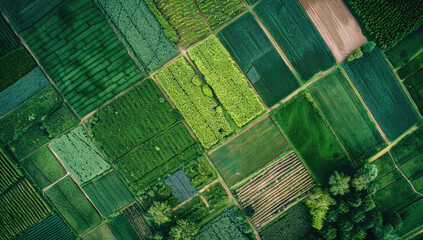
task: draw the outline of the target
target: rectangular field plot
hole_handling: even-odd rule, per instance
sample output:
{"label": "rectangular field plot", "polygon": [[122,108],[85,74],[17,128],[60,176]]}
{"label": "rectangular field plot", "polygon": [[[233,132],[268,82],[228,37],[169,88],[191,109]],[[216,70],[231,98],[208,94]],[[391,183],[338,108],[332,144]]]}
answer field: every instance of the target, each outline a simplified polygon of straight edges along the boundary
{"label": "rectangular field plot", "polygon": [[195,240],[214,239],[227,239],[240,240],[249,239],[245,236],[244,236],[240,228],[241,224],[235,215],[235,211],[232,209],[227,209],[217,217],[211,222],[202,228],[199,232],[195,237]]}
{"label": "rectangular field plot", "polygon": [[40,223],[32,227],[26,231],[17,239],[20,240],[48,239],[72,240],[77,238],[74,235],[59,216],[54,214],[45,219]]}
{"label": "rectangular field plot", "polygon": [[95,177],[100,175],[111,167],[104,159],[101,153],[88,136],[88,134],[82,126],[78,126],[59,138],[56,139],[49,144],[52,150],[62,162],[68,171],[75,177],[76,181],[80,184],[87,182]]}
{"label": "rectangular field plot", "polygon": [[4,149],[0,149],[0,194],[2,193],[10,187],[19,180],[22,176],[22,174],[18,169],[11,161],[13,161]]}
{"label": "rectangular field plot", "polygon": [[423,40],[423,26],[417,30],[409,35],[392,48],[385,52],[385,53],[389,60],[396,69],[400,67],[411,59],[423,49],[422,38]]}
{"label": "rectangular field plot", "polygon": [[148,8],[145,2],[140,0],[133,1],[119,0],[114,1],[102,0],[98,0],[99,6],[105,13],[121,40],[135,59],[136,63],[146,76],[148,75],[161,67],[172,58],[178,55],[179,51],[176,46],[166,38],[162,27]]}
{"label": "rectangular field plot", "polygon": [[164,180],[165,184],[172,189],[173,194],[179,201],[184,202],[198,193],[197,191],[191,183],[189,178],[187,176],[183,170],[179,170]]}
{"label": "rectangular field plot", "polygon": [[328,69],[335,64],[335,60],[325,43],[301,6],[296,0],[261,0],[253,9],[267,28],[291,63],[305,82],[315,74]]}
{"label": "rectangular field plot", "polygon": [[66,174],[66,171],[47,146],[45,146],[29,156],[29,157],[25,158],[21,163],[32,177],[39,186],[43,189],[54,183],[54,182],[58,180]]}
{"label": "rectangular field plot", "polygon": [[0,223],[1,226],[0,231],[0,239],[11,239],[18,234],[41,220],[48,215],[51,211],[48,206],[26,179],[23,179],[15,184],[14,186],[9,188],[8,191],[0,195],[0,210],[1,214]]}
{"label": "rectangular field plot", "polygon": [[18,47],[21,43],[19,39],[15,34],[6,21],[3,16],[0,16],[0,56],[2,56],[14,49]]}
{"label": "rectangular field plot", "polygon": [[294,152],[291,152],[259,173],[245,184],[236,190],[236,194],[243,208],[251,205],[255,211],[251,219],[254,224],[257,228],[261,228],[266,224],[274,219],[279,212],[284,211],[285,207],[292,201],[299,197],[315,185],[313,180]]}
{"label": "rectangular field plot", "polygon": [[418,229],[419,228],[423,225],[423,198],[418,201],[414,202],[414,203],[409,205],[405,208],[400,211],[399,212],[404,222],[404,224],[402,228],[397,233],[401,236],[408,234],[414,230]]}
{"label": "rectangular field plot", "polygon": [[[100,109],[92,116],[88,120],[87,126],[93,136],[95,142],[104,153],[108,161],[112,162],[169,127],[178,120],[171,107],[155,83],[150,78],[146,80],[111,102]],[[113,138],[109,137],[112,133]]]}
{"label": "rectangular field plot", "polygon": [[311,175],[321,183],[326,183],[330,176],[334,170],[346,169],[352,167],[347,157],[333,133],[323,120],[315,104],[308,92],[302,92],[273,112],[273,117],[296,149],[312,172]]}
{"label": "rectangular field plot", "polygon": [[206,23],[203,19],[196,5],[193,0],[154,0],[155,4],[165,18],[176,32],[179,37],[179,43],[183,49],[188,47],[199,40],[204,38],[209,35],[209,31],[208,27]]}
{"label": "rectangular field plot", "polygon": [[410,76],[403,82],[414,101],[418,108],[421,114],[422,112],[423,114],[423,81],[420,80],[423,79],[423,68],[420,69],[420,70]]}
{"label": "rectangular field plot", "polygon": [[224,1],[218,0],[195,0],[195,1],[201,11],[202,14],[208,23],[211,29],[214,30],[228,22],[235,17],[241,13],[245,11],[245,3],[241,0],[228,0]]}
{"label": "rectangular field plot", "polygon": [[134,198],[124,184],[119,178],[114,171],[93,182],[82,187],[84,191],[93,203],[94,205],[104,217],[107,217],[113,213],[126,205],[134,199]]}
{"label": "rectangular field plot", "polygon": [[198,69],[204,76],[205,82],[211,87],[213,92],[217,98],[222,104],[224,108],[229,114],[237,126],[241,127],[263,112],[265,108],[256,94],[238,68],[228,52],[215,36],[211,36],[194,47],[189,50],[188,54]]}
{"label": "rectangular field plot", "polygon": [[195,141],[191,136],[186,128],[181,122],[157,136],[146,142],[122,158],[115,162],[114,166],[125,179],[132,189],[135,194],[140,190],[145,188],[159,180],[159,178],[164,177],[183,166],[187,162],[196,158],[199,154],[199,150]]}
{"label": "rectangular field plot", "polygon": [[423,69],[423,53],[421,53],[418,55],[409,62],[407,63],[397,70],[397,72],[398,76],[402,79],[406,79],[407,77],[415,75],[419,71],[422,69]]}
{"label": "rectangular field plot", "polygon": [[149,227],[147,223],[141,213],[142,213],[140,206],[137,204],[135,204],[124,210],[124,214],[122,214],[117,217],[110,223],[110,227],[113,233],[117,240],[124,240],[128,239],[141,240],[150,240],[151,238],[152,232]]}
{"label": "rectangular field plot", "polygon": [[332,53],[338,62],[342,62],[351,54],[352,50],[359,47],[368,41],[362,33],[360,28],[353,16],[342,0],[298,0],[303,7],[330,49],[331,49]]}
{"label": "rectangular field plot", "polygon": [[231,23],[218,33],[220,39],[248,78],[267,106],[271,107],[283,98],[287,96],[300,86],[295,77],[283,60],[264,32],[256,21],[251,13],[246,13]]}
{"label": "rectangular field plot", "polygon": [[273,122],[270,117],[267,117],[228,142],[224,145],[209,153],[210,157],[225,181],[230,186],[243,178],[273,159],[286,150],[290,145],[280,131]]}
{"label": "rectangular field plot", "polygon": [[140,81],[143,77],[138,68],[126,50],[104,18],[100,11],[92,1],[76,1],[66,0],[34,25],[23,32],[22,36],[35,54],[46,71],[62,94],[81,118],[108,100],[136,82]]}
{"label": "rectangular field plot", "polygon": [[0,119],[0,137],[1,141],[9,145],[19,160],[21,159],[46,143],[61,133],[76,125],[79,121],[75,114],[71,110],[63,101],[58,92],[54,89],[52,85],[48,85],[36,93],[18,106],[12,111]]}
{"label": "rectangular field plot", "polygon": [[349,62],[345,62],[344,68],[372,114],[386,136],[391,142],[397,138],[418,121],[417,116],[411,105],[383,57],[376,50],[366,54],[362,58]]}
{"label": "rectangular field plot", "polygon": [[86,235],[81,238],[83,240],[116,240],[116,239],[107,223],[106,223],[96,228],[92,231]]}
{"label": "rectangular field plot", "polygon": [[88,199],[86,198],[84,194],[79,187],[70,177],[66,177],[53,186],[45,192],[47,196],[51,201],[64,218],[78,234],[82,233],[89,228],[97,224],[102,220],[99,214]]}
{"label": "rectangular field plot", "polygon": [[311,93],[320,108],[349,153],[354,160],[358,163],[362,160],[374,154],[387,144],[386,143],[376,128],[375,124],[366,109],[355,94],[353,89],[350,85],[347,80],[339,69],[335,69],[335,71],[324,77],[309,87]]}
{"label": "rectangular field plot", "polygon": [[209,148],[225,136],[231,133],[232,129],[224,114],[222,107],[212,93],[207,93],[206,89],[210,90],[210,87],[195,73],[193,69],[184,57],[180,57],[158,72],[155,77],[159,83],[164,89],[171,100],[181,112],[184,118],[200,142],[205,148]]}

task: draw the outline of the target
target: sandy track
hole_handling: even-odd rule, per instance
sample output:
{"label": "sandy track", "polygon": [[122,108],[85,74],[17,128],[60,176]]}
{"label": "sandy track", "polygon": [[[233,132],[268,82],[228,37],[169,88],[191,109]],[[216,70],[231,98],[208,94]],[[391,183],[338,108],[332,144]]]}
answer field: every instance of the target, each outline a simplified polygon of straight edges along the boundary
{"label": "sandy track", "polygon": [[299,1],[311,19],[333,54],[337,61],[337,62],[341,62],[356,48],[367,42],[366,37],[362,34],[361,29],[348,9],[342,1],[343,0],[299,0]]}

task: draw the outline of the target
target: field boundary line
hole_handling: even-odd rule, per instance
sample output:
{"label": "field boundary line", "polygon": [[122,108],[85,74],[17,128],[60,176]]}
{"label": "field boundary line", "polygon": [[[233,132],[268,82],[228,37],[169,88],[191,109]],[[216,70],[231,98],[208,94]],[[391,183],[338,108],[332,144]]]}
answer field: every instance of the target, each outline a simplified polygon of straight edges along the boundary
{"label": "field boundary line", "polygon": [[396,162],[395,161],[395,160],[390,151],[389,152],[389,153],[394,164],[397,169],[405,179],[410,185],[414,192],[422,197],[423,197],[423,194],[416,190],[413,184],[412,183],[405,175],[398,166]]}
{"label": "field boundary line", "polygon": [[228,195],[231,200],[240,210],[243,214],[245,218],[253,230],[257,240],[261,240],[260,236],[259,236],[258,232],[255,227],[250,220],[246,215],[241,206],[235,198],[226,184],[221,176],[219,172],[213,164],[207,153],[203,153],[203,155],[206,159],[210,165],[217,174],[218,180],[224,188]]}
{"label": "field boundary line", "polygon": [[226,145],[232,141],[240,135],[242,134],[256,125],[262,121],[269,117],[269,115],[264,116],[262,119],[261,119],[256,122],[252,125],[247,128],[230,139],[220,146],[214,149],[207,153],[207,155],[210,155],[211,154],[222,147]]}
{"label": "field boundary line", "polygon": [[44,192],[48,191],[49,189],[59,182],[71,174],[68,172],[66,174],[51,184],[43,189],[41,190]]}

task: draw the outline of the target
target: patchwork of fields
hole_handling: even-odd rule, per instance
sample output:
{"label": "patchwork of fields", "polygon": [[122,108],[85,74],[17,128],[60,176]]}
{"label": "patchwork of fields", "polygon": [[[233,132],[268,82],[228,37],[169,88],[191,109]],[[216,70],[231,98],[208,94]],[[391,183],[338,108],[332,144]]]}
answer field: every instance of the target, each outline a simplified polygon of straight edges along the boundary
{"label": "patchwork of fields", "polygon": [[207,240],[211,239],[256,240],[307,239],[379,239],[379,233],[387,232],[402,239],[414,237],[423,229],[423,129],[421,125],[423,102],[422,3],[406,0],[394,5],[387,0],[320,0],[115,0],[34,0],[24,1],[2,0],[0,7],[0,240],[23,239],[145,240],[158,239]]}

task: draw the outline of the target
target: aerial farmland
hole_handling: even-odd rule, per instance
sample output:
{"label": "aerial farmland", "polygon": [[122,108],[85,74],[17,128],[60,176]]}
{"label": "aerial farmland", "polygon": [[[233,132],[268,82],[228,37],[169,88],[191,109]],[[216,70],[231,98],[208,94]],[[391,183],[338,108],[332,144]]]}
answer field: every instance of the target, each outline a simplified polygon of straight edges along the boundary
{"label": "aerial farmland", "polygon": [[0,0],[0,240],[295,240],[306,239],[365,240],[423,239],[423,1],[412,0],[48,0]]}

